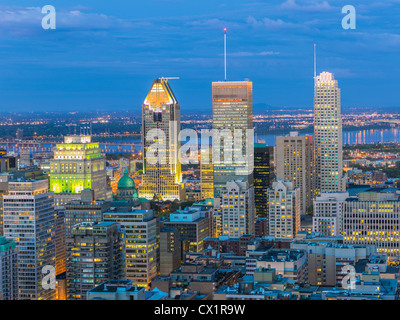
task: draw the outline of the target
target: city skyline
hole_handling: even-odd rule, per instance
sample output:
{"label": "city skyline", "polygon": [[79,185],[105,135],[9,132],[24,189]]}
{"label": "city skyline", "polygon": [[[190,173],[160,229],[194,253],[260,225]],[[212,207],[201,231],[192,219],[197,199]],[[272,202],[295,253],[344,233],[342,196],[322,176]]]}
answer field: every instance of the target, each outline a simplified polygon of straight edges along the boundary
{"label": "city skyline", "polygon": [[[398,36],[394,31],[398,23],[392,18],[398,9],[395,1],[377,2],[371,1],[357,6],[357,26],[355,30],[344,30],[341,25],[343,4],[336,0],[325,1],[313,0],[304,1],[278,0],[268,4],[257,0],[244,3],[233,1],[227,3],[206,1],[196,6],[180,1],[155,1],[111,6],[103,0],[87,6],[78,1],[58,1],[54,4],[57,14],[57,26],[55,30],[42,30],[41,4],[21,0],[17,3],[5,0],[0,8],[2,19],[0,38],[2,42],[0,88],[4,108],[20,111],[77,110],[140,110],[145,84],[155,78],[173,76],[181,77],[174,84],[174,89],[180,100],[183,111],[194,108],[203,111],[211,110],[211,82],[224,79],[223,28],[228,28],[227,59],[227,79],[233,81],[249,79],[254,83],[254,105],[262,103],[275,108],[312,108],[313,44],[317,44],[318,72],[327,71],[334,73],[344,87],[343,107],[372,106],[396,107],[395,89],[399,83],[397,76]],[[191,98],[195,93],[198,98],[193,103]],[[293,95],[284,94],[289,88]]]}

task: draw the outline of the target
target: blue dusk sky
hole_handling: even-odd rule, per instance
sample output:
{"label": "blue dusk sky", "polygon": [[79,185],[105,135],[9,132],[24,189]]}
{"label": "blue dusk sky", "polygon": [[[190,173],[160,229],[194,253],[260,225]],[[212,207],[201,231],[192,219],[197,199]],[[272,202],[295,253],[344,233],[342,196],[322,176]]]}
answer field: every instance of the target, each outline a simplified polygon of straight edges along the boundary
{"label": "blue dusk sky", "polygon": [[[253,104],[265,103],[275,108],[311,109],[313,101],[313,43],[317,44],[318,72],[325,71],[333,72],[341,87],[343,109],[354,107],[398,107],[400,86],[400,0],[345,1],[333,0],[95,0],[88,1],[63,0],[1,0],[0,5],[0,112],[17,111],[65,111],[126,110],[138,112],[154,78],[161,77],[181,77],[170,82],[183,112],[211,111],[211,82],[224,79],[223,47],[223,27],[228,28],[228,80],[242,80],[247,78],[253,81]],[[41,8],[47,4],[54,6],[57,13],[55,30],[43,30]],[[356,30],[342,29],[342,7],[346,5],[353,5],[356,10]]]}

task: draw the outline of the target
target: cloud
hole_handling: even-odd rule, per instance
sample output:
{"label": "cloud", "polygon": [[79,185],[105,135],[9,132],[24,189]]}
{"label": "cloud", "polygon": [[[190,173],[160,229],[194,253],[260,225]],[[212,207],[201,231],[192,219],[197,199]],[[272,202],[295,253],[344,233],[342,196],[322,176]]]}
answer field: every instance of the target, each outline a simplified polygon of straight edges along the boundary
{"label": "cloud", "polygon": [[281,7],[280,8],[288,10],[304,11],[311,12],[331,11],[335,9],[335,8],[330,5],[327,1],[325,1],[317,3],[315,2],[311,4],[301,6],[296,3],[296,0],[287,0],[279,6]]}
{"label": "cloud", "polygon": [[279,19],[279,18],[275,20],[268,18],[263,18],[259,20],[258,20],[252,16],[249,16],[246,21],[250,26],[255,27],[275,28],[284,28],[293,27],[296,25],[295,24],[283,21],[284,20]]}

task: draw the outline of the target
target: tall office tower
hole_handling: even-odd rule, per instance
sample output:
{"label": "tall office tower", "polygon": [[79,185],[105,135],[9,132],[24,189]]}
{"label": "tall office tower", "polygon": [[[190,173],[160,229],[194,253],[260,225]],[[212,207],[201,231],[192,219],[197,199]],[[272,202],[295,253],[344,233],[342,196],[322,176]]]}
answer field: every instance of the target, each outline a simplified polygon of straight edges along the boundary
{"label": "tall office tower", "polygon": [[169,276],[171,272],[172,272],[181,266],[181,249],[180,234],[178,229],[173,229],[168,227],[164,228],[160,231],[160,276]]}
{"label": "tall office tower", "polygon": [[212,148],[200,149],[200,171],[201,193],[201,199],[210,199],[214,198],[214,167],[212,161]]}
{"label": "tall office tower", "polygon": [[[254,163],[253,142],[253,125],[252,82],[248,81],[227,81],[223,82],[212,82],[212,89],[213,117],[213,153],[214,175],[214,197],[219,197],[221,189],[225,187],[228,181],[240,179],[249,183],[249,187],[253,187],[253,172],[252,167]],[[247,130],[251,130],[248,135]]]}
{"label": "tall office tower", "polygon": [[66,239],[67,247],[67,300],[86,300],[86,292],[96,286],[108,280],[120,279],[125,280],[125,244],[124,233],[118,223],[110,222],[105,222],[95,223],[94,222],[77,224],[72,228],[70,237]]}
{"label": "tall office tower", "polygon": [[82,222],[101,222],[103,219],[103,215],[105,211],[109,208],[111,202],[106,202],[101,200],[97,201],[94,200],[94,195],[92,190],[83,190],[79,196],[80,200],[71,200],[65,207],[65,217],[66,233],[66,237],[68,237],[73,226]]}
{"label": "tall office tower", "polygon": [[102,154],[98,143],[91,142],[91,135],[75,135],[64,137],[64,143],[55,145],[54,158],[50,162],[50,190],[55,193],[55,202],[56,206],[63,206],[71,200],[80,199],[80,194],[83,189],[90,189],[94,190],[94,196],[96,200],[101,199],[107,200],[106,163],[105,158]]}
{"label": "tall office tower", "polygon": [[181,200],[185,199],[185,190],[182,182],[181,165],[179,157],[180,143],[179,139],[180,127],[180,106],[169,84],[167,79],[162,78],[160,79],[155,79],[142,107],[142,130],[143,160],[143,171],[142,182],[139,188],[139,196],[146,199],[151,200],[156,196],[158,199],[174,201],[176,199]]}
{"label": "tall office tower", "polygon": [[104,221],[111,222],[116,222],[120,224],[125,233],[126,249],[126,254],[125,258],[126,264],[126,279],[132,280],[134,285],[143,287],[147,287],[153,278],[157,276],[157,267],[159,245],[157,237],[157,222],[152,210],[138,210],[130,205],[118,207],[111,206],[108,211],[104,213]]}
{"label": "tall office tower", "polygon": [[254,178],[255,208],[255,212],[257,217],[262,218],[268,218],[268,189],[272,184],[274,180],[273,153],[274,147],[269,147],[263,143],[255,143],[254,148]]}
{"label": "tall office tower", "polygon": [[400,200],[398,195],[394,192],[390,192],[386,189],[380,191],[372,189],[372,190],[359,193],[357,198],[348,198],[343,205],[343,242],[352,245],[375,245],[377,248],[377,253],[386,255],[392,260],[399,260],[400,254],[400,239],[399,235],[400,225]]}
{"label": "tall office tower", "polygon": [[226,187],[221,190],[221,205],[222,227],[222,231],[223,235],[233,238],[238,238],[245,234],[254,235],[255,231],[255,221],[254,198],[254,187],[249,185],[248,181],[235,180],[237,181],[230,181],[226,183]]}
{"label": "tall office tower", "polygon": [[54,300],[56,296],[56,290],[43,285],[41,281],[46,282],[45,276],[48,272],[42,272],[44,267],[49,266],[55,268],[55,223],[54,200],[53,192],[48,192],[48,180],[22,180],[9,183],[9,194],[4,195],[4,236],[8,239],[14,239],[18,252],[18,266],[19,300]]}
{"label": "tall office tower", "polygon": [[305,214],[310,211],[314,197],[314,175],[314,164],[312,136],[299,136],[297,132],[290,132],[290,134],[286,136],[280,136],[276,137],[276,146],[275,150],[276,154],[276,175],[277,179],[289,180],[293,182],[295,187],[300,188],[301,214]]}
{"label": "tall office tower", "polygon": [[12,240],[8,240],[4,237],[0,237],[0,290],[3,294],[3,300],[18,300],[18,256],[15,242]]}
{"label": "tall office tower", "polygon": [[341,107],[340,98],[340,89],[337,81],[332,73],[323,72],[315,78],[314,97],[314,138],[316,181],[316,190],[317,194],[324,192],[332,192],[345,191],[346,185],[345,177],[343,175],[342,131]]}
{"label": "tall office tower", "polygon": [[56,262],[55,266],[56,270],[56,274],[57,276],[66,272],[66,234],[65,213],[65,209],[56,209],[55,212],[55,252]]}
{"label": "tall office tower", "polygon": [[313,232],[316,232],[324,236],[342,236],[343,208],[343,204],[348,197],[349,199],[349,192],[338,192],[336,193],[323,193],[314,200],[313,228]]}
{"label": "tall office tower", "polygon": [[279,239],[285,238],[286,239],[294,239],[300,229],[300,189],[294,186],[294,184],[290,181],[279,180],[274,182],[272,186],[268,191],[269,203],[270,206],[269,211],[269,235]]}

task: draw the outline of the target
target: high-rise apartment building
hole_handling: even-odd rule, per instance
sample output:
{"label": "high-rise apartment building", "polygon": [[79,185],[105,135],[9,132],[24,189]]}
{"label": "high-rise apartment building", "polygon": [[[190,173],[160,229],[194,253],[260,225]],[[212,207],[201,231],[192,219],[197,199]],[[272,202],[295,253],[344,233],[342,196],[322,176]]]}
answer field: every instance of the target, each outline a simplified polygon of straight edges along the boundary
{"label": "high-rise apartment building", "polygon": [[214,196],[219,198],[221,190],[227,185],[225,184],[229,181],[240,179],[244,181],[248,181],[250,187],[253,186],[253,172],[254,156],[253,147],[254,147],[252,90],[253,86],[251,81],[234,81],[212,82],[212,89],[213,119],[213,131],[212,135],[213,143],[214,187]]}
{"label": "high-rise apartment building", "polygon": [[313,227],[313,232],[316,232],[323,236],[342,236],[343,226],[343,204],[349,196],[349,192],[330,192],[326,193],[322,193],[321,195],[317,196],[314,202]]}
{"label": "high-rise apartment building", "polygon": [[324,192],[332,192],[345,191],[346,185],[345,177],[343,175],[342,131],[341,107],[340,96],[340,89],[338,86],[338,81],[334,79],[333,73],[323,72],[315,78],[314,97],[314,146],[316,178],[316,190],[317,194]]}
{"label": "high-rise apartment building", "polygon": [[255,221],[254,198],[254,187],[249,185],[247,181],[236,180],[227,182],[225,187],[220,191],[221,197],[222,235],[236,238],[240,237],[246,234],[252,236],[255,232]]}
{"label": "high-rise apartment building", "polygon": [[3,295],[3,300],[18,300],[18,256],[15,242],[12,240],[8,240],[4,237],[0,237],[0,291]]}
{"label": "high-rise apartment building", "polygon": [[274,181],[274,166],[273,162],[274,154],[274,148],[263,143],[255,143],[254,148],[254,199],[256,216],[260,218],[268,218],[268,211],[269,207],[268,202],[268,188],[272,186],[272,182]]}
{"label": "high-rise apartment building", "polygon": [[104,221],[111,222],[116,222],[120,224],[125,233],[126,253],[125,252],[126,270],[126,279],[132,280],[135,285],[143,287],[147,287],[153,278],[157,277],[158,264],[158,255],[159,245],[157,235],[157,222],[152,210],[140,210],[130,206],[125,206],[117,207],[111,206],[104,214]]}
{"label": "high-rise apartment building", "polygon": [[139,188],[139,196],[151,200],[154,198],[165,200],[181,200],[185,199],[184,191],[184,186],[182,182],[181,165],[179,156],[180,146],[179,136],[180,130],[180,106],[171,88],[167,79],[162,78],[155,79],[142,107],[142,133],[143,159],[143,169],[142,182]]}
{"label": "high-rise apartment building", "polygon": [[18,252],[18,273],[19,295],[19,300],[54,300],[56,296],[56,290],[48,287],[42,283],[47,272],[42,272],[44,267],[53,267],[55,270],[55,227],[54,194],[48,190],[48,180],[22,180],[9,182],[9,193],[3,197],[4,213],[4,236],[15,241]]}
{"label": "high-rise apartment building", "polygon": [[292,239],[296,237],[298,231],[300,231],[300,189],[294,186],[294,184],[290,181],[285,181],[281,179],[272,183],[272,187],[268,189],[269,207],[269,235],[279,239],[279,238]]}
{"label": "high-rise apartment building", "polygon": [[280,136],[276,137],[275,157],[276,159],[276,175],[277,179],[289,180],[293,182],[294,186],[300,188],[301,214],[305,214],[311,210],[312,202],[314,198],[315,187],[314,178],[314,164],[312,136],[299,136],[298,132],[290,132],[290,134],[286,136]]}
{"label": "high-rise apartment building", "polygon": [[97,142],[91,142],[91,135],[73,135],[64,137],[64,143],[57,144],[54,153],[54,158],[50,162],[50,190],[55,193],[55,206],[63,206],[71,200],[80,198],[80,194],[82,190],[87,189],[93,190],[95,199],[100,199],[107,200],[106,161]]}
{"label": "high-rise apartment building", "polygon": [[74,226],[71,230],[71,235],[66,239],[67,247],[67,300],[86,300],[86,295],[87,291],[100,284],[106,281],[116,279],[125,279],[125,244],[124,233],[119,224],[113,222],[87,223],[83,222]]}

